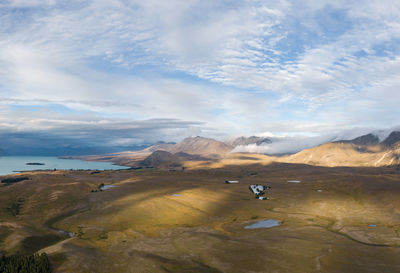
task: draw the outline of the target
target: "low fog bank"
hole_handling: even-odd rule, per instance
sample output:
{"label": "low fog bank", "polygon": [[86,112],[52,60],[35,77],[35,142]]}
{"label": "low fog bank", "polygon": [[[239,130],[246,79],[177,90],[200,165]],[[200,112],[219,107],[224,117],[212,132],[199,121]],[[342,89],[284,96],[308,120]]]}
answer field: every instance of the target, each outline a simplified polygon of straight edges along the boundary
{"label": "low fog bank", "polygon": [[396,126],[388,129],[378,130],[370,128],[356,128],[349,130],[347,130],[337,133],[326,134],[321,136],[304,136],[282,137],[270,137],[271,143],[259,145],[253,144],[236,146],[232,152],[233,153],[237,152],[248,153],[259,153],[271,155],[276,155],[291,154],[299,152],[303,150],[315,147],[329,142],[333,142],[343,140],[351,140],[360,136],[372,133],[378,137],[382,142],[392,131],[400,131],[400,126]]}
{"label": "low fog bank", "polygon": [[302,150],[314,147],[324,143],[334,141],[335,138],[325,136],[317,137],[310,137],[301,136],[297,137],[287,137],[278,139],[274,139],[272,143],[268,144],[258,145],[254,144],[246,145],[240,145],[234,148],[232,153],[236,152],[249,153],[259,153],[273,155],[287,154],[296,153]]}

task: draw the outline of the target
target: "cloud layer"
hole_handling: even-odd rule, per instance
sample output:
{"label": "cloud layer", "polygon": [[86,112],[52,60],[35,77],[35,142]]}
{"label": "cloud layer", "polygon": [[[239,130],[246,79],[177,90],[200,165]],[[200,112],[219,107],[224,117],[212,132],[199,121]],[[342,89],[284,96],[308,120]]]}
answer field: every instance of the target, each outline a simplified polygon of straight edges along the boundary
{"label": "cloud layer", "polygon": [[[322,135],[353,127],[389,127],[397,124],[395,117],[399,115],[400,87],[400,4],[394,0],[378,1],[290,1],[224,0],[150,1],[124,0],[63,1],[7,0],[0,3],[0,130],[3,134],[17,132],[37,132],[63,135],[73,131],[75,135],[87,135],[88,140],[114,135],[116,143],[128,138],[144,144],[150,138],[176,140],[191,133],[217,137],[232,134],[249,134],[270,131],[276,133]],[[153,133],[145,134],[139,129],[123,136],[124,129],[142,125]],[[84,133],[86,127],[100,130],[96,136]],[[35,108],[34,114],[26,108]]]}

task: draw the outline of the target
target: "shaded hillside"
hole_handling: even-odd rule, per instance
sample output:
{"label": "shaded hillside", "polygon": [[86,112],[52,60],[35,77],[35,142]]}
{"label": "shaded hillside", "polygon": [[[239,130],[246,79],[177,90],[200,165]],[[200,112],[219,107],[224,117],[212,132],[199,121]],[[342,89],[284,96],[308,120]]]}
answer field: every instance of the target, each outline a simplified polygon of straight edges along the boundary
{"label": "shaded hillside", "polygon": [[351,140],[345,140],[337,141],[337,143],[349,143],[357,145],[375,145],[379,144],[379,138],[375,135],[371,133],[366,135],[365,135],[355,138]]}
{"label": "shaded hillside", "polygon": [[209,159],[200,155],[192,154],[188,154],[183,152],[179,152],[175,154],[177,156],[182,160],[194,161],[207,160]]}
{"label": "shaded hillside", "polygon": [[398,131],[393,131],[381,144],[385,146],[391,146],[397,143],[398,142],[400,142],[400,132]]}
{"label": "shaded hillside", "polygon": [[141,166],[148,167],[167,167],[165,168],[173,167],[177,167],[181,166],[181,158],[178,156],[166,151],[161,151],[159,150],[154,152],[142,161],[141,161],[139,165]]}

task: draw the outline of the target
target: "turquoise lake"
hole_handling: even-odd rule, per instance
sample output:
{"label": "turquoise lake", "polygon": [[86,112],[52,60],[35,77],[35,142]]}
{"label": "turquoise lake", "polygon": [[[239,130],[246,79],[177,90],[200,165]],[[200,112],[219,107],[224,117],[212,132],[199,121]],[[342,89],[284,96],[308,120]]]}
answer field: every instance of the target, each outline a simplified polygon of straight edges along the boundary
{"label": "turquoise lake", "polygon": [[[75,159],[61,159],[56,157],[34,156],[2,156],[0,159],[0,175],[5,175],[14,173],[20,171],[27,171],[47,169],[68,170],[72,169],[75,170],[80,169],[103,170],[108,170],[125,169],[130,168],[125,166],[119,166],[109,162],[98,162],[86,161]],[[41,163],[45,165],[25,165],[28,163]]]}

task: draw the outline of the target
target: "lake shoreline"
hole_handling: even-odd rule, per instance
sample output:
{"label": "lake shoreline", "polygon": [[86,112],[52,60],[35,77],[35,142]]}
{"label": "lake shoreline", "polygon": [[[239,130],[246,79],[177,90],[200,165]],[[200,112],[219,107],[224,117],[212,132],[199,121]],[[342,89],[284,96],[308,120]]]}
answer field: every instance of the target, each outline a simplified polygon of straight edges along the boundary
{"label": "lake shoreline", "polygon": [[[129,169],[129,166],[118,165],[114,163],[110,162],[101,162],[89,161],[82,159],[70,159],[58,157],[44,156],[0,156],[0,176],[16,174],[35,171],[39,171],[78,170],[86,171],[93,170],[99,171],[112,170],[118,170]],[[31,162],[41,162],[41,165],[26,164]]]}

